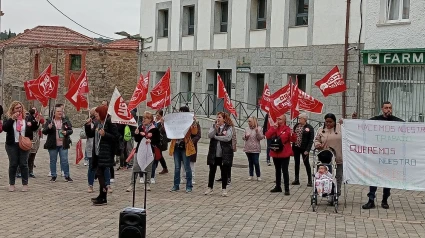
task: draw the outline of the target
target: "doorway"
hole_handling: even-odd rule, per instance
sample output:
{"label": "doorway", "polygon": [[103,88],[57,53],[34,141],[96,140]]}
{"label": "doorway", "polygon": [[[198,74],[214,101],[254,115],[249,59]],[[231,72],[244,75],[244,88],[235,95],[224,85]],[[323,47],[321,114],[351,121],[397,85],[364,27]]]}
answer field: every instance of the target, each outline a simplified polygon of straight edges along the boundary
{"label": "doorway", "polygon": [[[229,97],[231,98],[231,94],[232,74],[232,70],[215,70],[214,75],[215,75],[214,86],[214,95],[218,96],[217,95],[217,74],[219,74],[224,84]],[[214,97],[215,103],[214,101],[215,109],[213,113],[215,114],[221,111],[224,111],[224,99],[219,99],[216,97]]]}

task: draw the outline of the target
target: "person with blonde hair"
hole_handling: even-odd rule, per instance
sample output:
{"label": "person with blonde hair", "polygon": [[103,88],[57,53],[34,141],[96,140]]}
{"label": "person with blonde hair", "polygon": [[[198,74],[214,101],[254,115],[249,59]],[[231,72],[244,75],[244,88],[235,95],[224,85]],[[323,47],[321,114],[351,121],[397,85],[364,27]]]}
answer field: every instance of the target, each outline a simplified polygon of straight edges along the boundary
{"label": "person with blonde hair", "polygon": [[9,191],[14,193],[15,189],[15,178],[18,166],[19,166],[22,176],[22,182],[23,186],[22,191],[24,192],[28,191],[28,181],[29,173],[28,162],[28,158],[30,151],[26,151],[21,149],[19,145],[19,137],[23,136],[27,137],[32,140],[33,138],[33,132],[37,130],[39,125],[36,120],[29,120],[29,117],[25,118],[26,111],[22,103],[18,101],[13,101],[9,107],[7,114],[7,119],[4,120],[2,128],[7,134],[6,136],[5,147],[7,154],[9,158]]}
{"label": "person with blonde hair", "polygon": [[253,179],[254,167],[257,177],[257,181],[261,181],[261,175],[259,161],[259,155],[261,151],[261,146],[260,142],[264,137],[262,130],[260,126],[258,126],[257,117],[251,116],[248,120],[248,126],[245,130],[245,134],[242,138],[245,142],[244,151],[247,156],[249,164],[249,176],[248,181],[251,181]]}

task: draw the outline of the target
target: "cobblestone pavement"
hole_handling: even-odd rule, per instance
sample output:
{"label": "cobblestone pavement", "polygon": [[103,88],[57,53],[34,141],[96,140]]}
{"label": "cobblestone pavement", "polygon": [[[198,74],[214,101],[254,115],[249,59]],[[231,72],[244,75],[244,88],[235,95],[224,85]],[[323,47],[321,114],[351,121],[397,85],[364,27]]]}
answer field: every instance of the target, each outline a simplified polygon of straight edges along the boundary
{"label": "cobblestone pavement", "polygon": [[[170,193],[173,177],[173,160],[167,155],[166,160],[171,171],[167,175],[157,175],[157,183],[152,185],[152,191],[147,194],[147,237],[379,237],[425,237],[425,205],[421,203],[425,193],[397,190],[393,190],[389,202],[390,210],[381,209],[362,210],[361,205],[366,201],[367,187],[349,185],[346,206],[341,205],[338,213],[334,213],[332,207],[327,207],[325,199],[319,203],[318,212],[312,212],[310,204],[311,189],[306,187],[306,176],[302,167],[301,174],[301,186],[291,186],[291,196],[285,196],[281,193],[272,195],[269,191],[273,186],[274,167],[266,166],[264,152],[261,156],[262,182],[246,181],[248,175],[247,160],[243,152],[237,152],[234,161],[236,165],[232,170],[232,184],[229,190],[229,197],[221,197],[219,189],[211,196],[205,196],[208,169],[206,163],[207,144],[200,144],[198,161],[196,165],[196,178],[193,193],[187,194],[183,191]],[[0,157],[0,183],[2,187],[0,191],[0,237],[117,237],[119,212],[125,207],[131,205],[131,194],[125,192],[130,180],[130,172],[119,171],[116,175],[116,181],[113,185],[113,192],[108,198],[108,205],[100,207],[91,206],[90,198],[98,195],[87,193],[87,168],[83,164],[75,165],[75,146],[70,150],[71,172],[74,183],[67,183],[60,179],[55,183],[50,183],[48,178],[49,166],[47,151],[41,149],[37,155],[35,171],[37,178],[29,181],[30,190],[28,193],[16,192],[7,192],[8,180],[8,160],[2,143]],[[137,184],[136,206],[143,207],[143,193],[141,184]],[[294,164],[291,160],[290,173],[292,179]],[[17,180],[17,189],[21,189],[20,180]],[[5,134],[1,133],[1,141],[4,141]],[[378,199],[383,189],[378,189]],[[220,188],[220,183],[215,186]]]}

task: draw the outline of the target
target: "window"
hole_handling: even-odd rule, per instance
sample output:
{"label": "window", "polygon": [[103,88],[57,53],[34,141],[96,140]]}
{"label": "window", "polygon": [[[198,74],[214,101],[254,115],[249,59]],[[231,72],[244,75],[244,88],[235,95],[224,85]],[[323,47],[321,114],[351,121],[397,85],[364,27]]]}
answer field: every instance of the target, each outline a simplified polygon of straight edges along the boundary
{"label": "window", "polygon": [[220,20],[220,32],[227,32],[228,24],[228,2],[226,1],[222,2],[220,2],[220,11],[221,15]]}
{"label": "window", "polygon": [[166,10],[160,10],[158,13],[158,21],[159,31],[158,33],[160,37],[168,37],[169,33],[169,13],[168,9]]}
{"label": "window", "polygon": [[309,0],[297,0],[296,13],[296,21],[295,25],[297,26],[308,25],[308,16]]}
{"label": "window", "polygon": [[190,72],[186,73],[182,73],[181,75],[180,84],[180,92],[183,92],[181,93],[186,94],[185,101],[186,99],[186,102],[190,103],[192,98],[192,73]]}
{"label": "window", "polygon": [[195,25],[195,7],[193,6],[185,6],[183,9],[183,36],[190,36],[194,35]]}
{"label": "window", "polygon": [[82,64],[81,66],[82,59],[81,55],[70,55],[70,70],[73,71],[81,71],[81,68]]}
{"label": "window", "polygon": [[390,21],[396,21],[405,20],[409,19],[410,5],[410,0],[387,0],[387,7],[386,5],[387,11],[387,20]]}
{"label": "window", "polygon": [[264,89],[264,74],[257,74],[256,87],[257,91],[256,89],[256,97],[258,103],[259,101],[262,97],[262,96]]}
{"label": "window", "polygon": [[297,78],[298,80],[298,88],[305,92],[306,90],[306,75],[304,74],[297,74],[299,75],[293,74],[289,74],[288,77],[288,82],[289,84],[289,79],[292,79],[292,81],[295,85],[296,81]]}
{"label": "window", "polygon": [[264,29],[266,28],[267,12],[267,0],[258,0],[257,7],[257,29]]}
{"label": "window", "polygon": [[165,72],[156,72],[155,81],[153,83],[155,84],[152,86],[155,86],[161,79],[165,74]]}

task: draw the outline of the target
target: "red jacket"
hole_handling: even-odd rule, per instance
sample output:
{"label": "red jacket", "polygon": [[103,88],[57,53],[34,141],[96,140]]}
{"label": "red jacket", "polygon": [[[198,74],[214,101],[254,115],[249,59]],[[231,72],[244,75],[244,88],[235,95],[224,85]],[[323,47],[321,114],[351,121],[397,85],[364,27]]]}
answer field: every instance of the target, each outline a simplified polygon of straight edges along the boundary
{"label": "red jacket", "polygon": [[283,125],[276,128],[272,127],[266,132],[266,136],[269,140],[270,139],[275,136],[280,135],[281,140],[284,147],[282,151],[278,152],[277,152],[270,150],[270,156],[274,158],[288,158],[293,155],[293,152],[291,146],[291,129],[287,125]]}

